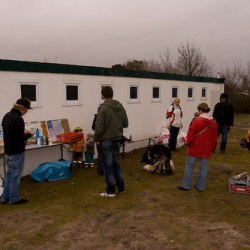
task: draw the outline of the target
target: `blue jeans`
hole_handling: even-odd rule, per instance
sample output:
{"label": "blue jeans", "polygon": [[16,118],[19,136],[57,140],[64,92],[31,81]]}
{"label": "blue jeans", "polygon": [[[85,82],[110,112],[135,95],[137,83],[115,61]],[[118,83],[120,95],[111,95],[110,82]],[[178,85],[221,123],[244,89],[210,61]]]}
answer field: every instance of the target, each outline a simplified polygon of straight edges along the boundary
{"label": "blue jeans", "polygon": [[24,152],[19,154],[13,155],[7,155],[6,153],[5,157],[7,168],[7,172],[4,181],[4,187],[3,192],[1,196],[1,201],[5,202],[9,201],[9,203],[14,203],[20,200],[19,191],[19,186],[24,166],[25,154]]}
{"label": "blue jeans", "polygon": [[100,153],[104,169],[104,172],[107,185],[106,192],[109,194],[115,194],[116,186],[121,193],[125,190],[124,185],[123,176],[121,168],[119,162],[120,142],[118,141],[101,141],[99,145],[99,153]]}
{"label": "blue jeans", "polygon": [[[206,180],[208,171],[207,167],[208,163],[208,158],[199,158],[199,172],[197,176],[196,183],[196,187],[200,190],[205,190]],[[193,169],[197,159],[197,157],[187,156],[186,164],[183,181],[181,186],[186,189],[190,189],[191,187],[192,177]]]}
{"label": "blue jeans", "polygon": [[228,127],[230,126],[226,125],[218,125],[218,138],[221,133],[222,135],[222,139],[220,145],[220,149],[221,151],[225,151],[226,149],[227,139],[228,131]]}
{"label": "blue jeans", "polygon": [[180,128],[181,127],[175,127],[170,125],[170,131],[169,129],[170,134],[169,145],[170,150],[176,150],[177,139]]}

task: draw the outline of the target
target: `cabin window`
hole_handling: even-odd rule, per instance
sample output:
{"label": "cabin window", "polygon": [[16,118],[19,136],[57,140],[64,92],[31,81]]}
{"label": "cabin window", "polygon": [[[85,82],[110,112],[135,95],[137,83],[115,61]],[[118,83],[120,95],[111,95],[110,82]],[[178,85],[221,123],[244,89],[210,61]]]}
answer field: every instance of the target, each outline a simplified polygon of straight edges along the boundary
{"label": "cabin window", "polygon": [[191,87],[188,87],[187,92],[187,100],[189,101],[193,101],[194,99],[194,90],[193,86],[189,86]]}
{"label": "cabin window", "polygon": [[33,108],[40,107],[42,106],[41,99],[40,87],[41,81],[40,79],[16,79],[16,81],[19,87],[19,94],[20,98],[28,98],[31,102],[31,107]]}
{"label": "cabin window", "polygon": [[152,101],[150,102],[161,102],[161,87],[159,86],[153,86],[152,89]]}
{"label": "cabin window", "polygon": [[81,89],[81,85],[80,82],[76,81],[78,82],[65,81],[64,84],[64,102],[63,106],[75,106],[82,105]]}
{"label": "cabin window", "polygon": [[193,98],[193,88],[188,88],[188,98]]}
{"label": "cabin window", "polygon": [[172,87],[172,98],[177,98],[178,96],[178,87]]}
{"label": "cabin window", "polygon": [[32,85],[34,84],[21,84],[21,98],[27,98],[31,101],[35,102],[37,101],[36,88],[36,84]]}
{"label": "cabin window", "polygon": [[128,102],[131,103],[138,103],[140,102],[139,97],[139,85],[131,84],[129,84],[129,98]]}
{"label": "cabin window", "polygon": [[208,99],[207,98],[207,90],[206,92],[207,89],[206,88],[202,88],[201,95],[202,100]]}
{"label": "cabin window", "polygon": [[66,100],[69,101],[74,101],[78,100],[78,86],[76,85],[67,85],[66,88]]}

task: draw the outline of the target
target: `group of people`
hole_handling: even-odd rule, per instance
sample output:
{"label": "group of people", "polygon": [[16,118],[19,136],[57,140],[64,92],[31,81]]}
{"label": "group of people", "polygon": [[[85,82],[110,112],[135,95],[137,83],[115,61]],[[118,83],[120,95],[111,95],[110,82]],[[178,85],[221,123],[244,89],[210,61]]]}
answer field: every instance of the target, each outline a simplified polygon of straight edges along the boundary
{"label": "group of people", "polygon": [[[193,169],[196,161],[199,159],[199,172],[196,181],[195,188],[200,191],[205,190],[206,181],[208,169],[208,160],[215,151],[217,144],[218,135],[222,135],[220,146],[220,153],[225,154],[228,132],[232,130],[234,119],[234,112],[233,105],[228,102],[228,96],[225,92],[220,95],[220,102],[217,103],[214,108],[213,114],[210,113],[210,109],[206,103],[201,103],[197,106],[198,112],[194,114],[194,118],[191,122],[188,130],[186,143],[187,149],[187,154],[186,165],[184,173],[184,177],[182,183],[178,188],[185,191],[190,190],[191,186]],[[167,126],[170,132],[169,147],[171,151],[177,151],[176,144],[178,134],[183,125],[182,120],[182,111],[180,105],[180,98],[175,98],[173,104],[168,108],[166,116],[167,122]]]}
{"label": "group of people", "polygon": [[[205,189],[208,160],[216,148],[218,135],[222,134],[222,140],[220,144],[220,153],[224,154],[226,149],[227,139],[227,133],[232,129],[234,118],[233,106],[229,103],[227,94],[223,93],[220,97],[220,102],[216,104],[212,115],[211,116],[210,109],[206,103],[199,104],[197,117],[191,123],[188,130],[186,144],[188,148],[187,154],[186,167],[182,184],[178,188],[181,190],[190,190],[193,170],[196,160],[199,159],[199,173],[196,180],[195,188],[201,191]],[[107,185],[105,191],[99,195],[102,197],[115,197],[116,187],[120,193],[125,193],[125,187],[122,170],[119,163],[120,141],[123,135],[123,128],[127,128],[129,123],[126,111],[123,106],[119,101],[113,99],[113,89],[109,86],[104,86],[101,91],[102,99],[105,101],[99,106],[94,126],[94,134],[88,134],[87,141],[89,141],[90,148],[93,148],[93,144],[96,143],[98,154],[98,174],[104,174]],[[3,117],[2,122],[4,137],[4,150],[6,163],[8,167],[5,179],[4,187],[1,199],[1,203],[20,204],[25,204],[29,200],[21,199],[19,193],[19,185],[23,170],[25,157],[25,147],[28,139],[35,134],[29,130],[25,130],[24,123],[22,116],[32,109],[30,99],[22,98],[17,100],[12,109]],[[171,151],[176,151],[176,142],[179,131],[183,126],[182,119],[182,111],[180,105],[180,99],[175,98],[173,104],[168,108],[166,117],[167,121],[167,126],[170,132],[169,147]],[[91,164],[93,160],[93,151],[87,151],[85,156],[87,161]],[[83,131],[78,126],[74,131]],[[77,155],[78,159],[82,155]]]}
{"label": "group of people", "polygon": [[[72,146],[71,150],[73,151],[73,166],[76,167],[81,167],[83,164],[83,151],[85,155],[85,159],[84,163],[86,169],[87,168],[90,166],[92,169],[94,166],[94,158],[95,150],[94,145],[95,147],[94,138],[94,137],[92,133],[88,133],[86,137],[86,142],[84,138],[84,137],[81,139],[73,143]],[[82,133],[83,129],[79,126],[78,126],[73,130],[75,131],[73,132]]]}

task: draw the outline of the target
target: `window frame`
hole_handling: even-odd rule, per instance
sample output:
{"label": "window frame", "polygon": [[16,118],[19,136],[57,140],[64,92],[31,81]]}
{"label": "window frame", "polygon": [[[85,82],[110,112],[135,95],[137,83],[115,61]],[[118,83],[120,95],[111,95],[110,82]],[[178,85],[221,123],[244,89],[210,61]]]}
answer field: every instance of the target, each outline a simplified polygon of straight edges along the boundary
{"label": "window frame", "polygon": [[16,82],[18,86],[18,98],[22,98],[22,94],[21,87],[23,85],[34,85],[36,90],[35,89],[36,94],[36,98],[35,96],[36,101],[31,101],[31,107],[34,108],[38,108],[42,107],[42,97],[40,89],[41,89],[41,84],[42,80],[41,79],[23,78],[18,78],[17,77]]}
{"label": "window frame", "polygon": [[[194,87],[192,86],[188,86],[187,91],[187,100],[190,100],[188,101],[192,100],[193,102],[194,98]],[[191,92],[192,96],[190,97],[189,97],[189,90],[192,90],[192,94]]]}
{"label": "window frame", "polygon": [[[161,85],[157,85],[155,84],[153,85],[152,86],[152,90],[151,103],[157,103],[162,102],[161,97]],[[158,88],[159,90],[159,97],[158,98],[154,98],[153,95],[154,88]]]}
{"label": "window frame", "polygon": [[[140,103],[140,84],[138,83],[129,83],[128,86],[128,103],[132,104],[139,103]],[[133,87],[136,87],[137,89],[137,98],[133,99],[131,99],[130,93],[130,89]]]}
{"label": "window frame", "polygon": [[[207,100],[207,87],[202,87],[201,90],[201,100]],[[203,96],[203,90],[205,90],[205,96]]]}
{"label": "window frame", "polygon": [[[176,98],[178,98],[179,86],[172,86],[171,91],[171,99],[174,100]],[[176,93],[177,91],[176,96],[173,96],[173,90],[176,89]]]}
{"label": "window frame", "polygon": [[[63,83],[63,105],[64,107],[71,106],[81,106],[83,105],[82,100],[82,81],[80,80],[64,80]],[[78,100],[67,100],[67,86],[77,86],[78,88]]]}

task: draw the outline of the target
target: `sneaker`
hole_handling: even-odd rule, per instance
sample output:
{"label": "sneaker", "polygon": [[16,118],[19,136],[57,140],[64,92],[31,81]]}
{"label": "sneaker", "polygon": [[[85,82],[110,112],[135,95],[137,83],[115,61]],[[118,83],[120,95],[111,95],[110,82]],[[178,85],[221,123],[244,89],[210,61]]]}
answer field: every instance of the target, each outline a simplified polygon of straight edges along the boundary
{"label": "sneaker", "polygon": [[125,193],[125,191],[120,191],[121,194]]}
{"label": "sneaker", "polygon": [[101,193],[100,196],[103,197],[115,197],[115,194],[109,194],[105,192],[106,193]]}
{"label": "sneaker", "polygon": [[13,205],[24,204],[28,203],[28,200],[22,199],[20,199],[20,200],[14,203],[10,203]]}
{"label": "sneaker", "polygon": [[184,191],[188,191],[190,190],[182,187],[183,186],[178,186],[178,189]]}
{"label": "sneaker", "polygon": [[196,185],[194,185],[195,189],[199,191],[204,191],[199,189],[198,189]]}
{"label": "sneaker", "polygon": [[221,149],[220,154],[225,154],[225,152],[226,151],[222,150]]}
{"label": "sneaker", "polygon": [[2,201],[1,199],[1,204],[6,204],[10,201]]}

